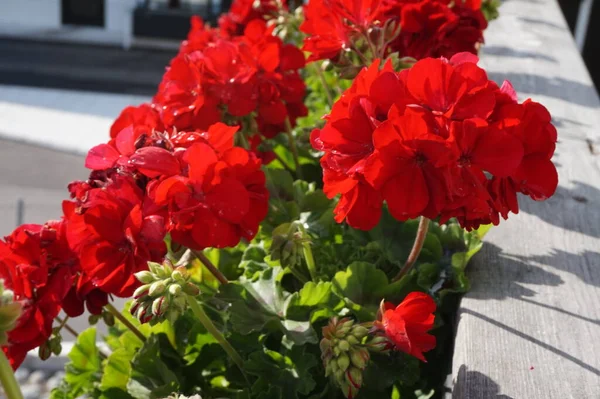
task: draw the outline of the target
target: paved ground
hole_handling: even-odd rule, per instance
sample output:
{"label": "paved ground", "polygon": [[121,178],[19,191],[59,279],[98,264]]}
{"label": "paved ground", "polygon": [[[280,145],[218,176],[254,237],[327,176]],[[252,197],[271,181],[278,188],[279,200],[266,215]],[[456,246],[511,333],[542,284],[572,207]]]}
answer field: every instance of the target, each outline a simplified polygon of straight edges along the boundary
{"label": "paved ground", "polygon": [[0,84],[83,90],[102,92],[136,94],[149,96],[153,95],[164,71],[175,51],[139,49],[124,50],[116,47],[91,46],[76,44],[38,42],[10,39],[0,39]]}

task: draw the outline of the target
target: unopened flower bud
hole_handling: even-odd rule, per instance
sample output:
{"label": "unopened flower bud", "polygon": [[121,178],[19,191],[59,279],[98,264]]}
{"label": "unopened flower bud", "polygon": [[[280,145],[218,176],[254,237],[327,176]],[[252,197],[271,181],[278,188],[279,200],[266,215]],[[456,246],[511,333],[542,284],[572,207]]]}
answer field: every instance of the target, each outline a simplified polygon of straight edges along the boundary
{"label": "unopened flower bud", "polygon": [[174,281],[181,283],[185,282],[189,278],[189,274],[187,270],[184,266],[180,266],[175,269],[171,275],[171,279],[172,277]]}
{"label": "unopened flower bud", "polygon": [[200,292],[199,288],[194,284],[190,282],[187,282],[183,287],[183,292],[189,295],[193,296],[197,296]]}
{"label": "unopened flower bud", "polygon": [[355,367],[351,367],[346,371],[345,376],[347,381],[358,390],[361,387],[363,379],[362,370],[359,369]]}
{"label": "unopened flower bud", "polygon": [[167,308],[168,307],[168,303],[164,300],[164,297],[159,297],[154,300],[152,304],[152,312],[155,316],[159,316],[162,315]]}
{"label": "unopened flower bud", "polygon": [[149,296],[154,297],[161,295],[166,290],[166,286],[164,282],[165,281],[160,280],[151,284],[148,293]]}
{"label": "unopened flower bud", "polygon": [[345,381],[344,381],[340,383],[340,387],[346,398],[350,399],[354,399],[358,393],[358,389],[356,388],[351,384]]}
{"label": "unopened flower bud", "polygon": [[90,315],[88,318],[88,322],[90,325],[94,325],[97,324],[101,317],[101,315]]}
{"label": "unopened flower bud", "polygon": [[146,295],[148,295],[148,291],[150,287],[150,284],[146,284],[137,288],[134,292],[133,297],[134,299],[138,299]]}
{"label": "unopened flower bud", "polygon": [[350,319],[342,319],[337,329],[336,328],[335,336],[339,338],[342,338],[346,336],[351,329],[354,323],[354,321]]}
{"label": "unopened flower bud", "polygon": [[368,335],[369,330],[365,327],[361,325],[357,324],[352,327],[351,334],[359,340],[363,340],[361,339]]}
{"label": "unopened flower bud", "polygon": [[177,297],[177,296],[181,295],[182,289],[181,285],[177,284],[173,284],[169,286],[169,293],[173,296]]}
{"label": "unopened flower bud", "polygon": [[391,349],[392,345],[390,341],[386,337],[382,335],[377,335],[367,342],[366,345],[368,349],[374,352],[378,352],[383,353],[387,352]]}
{"label": "unopened flower bud", "polygon": [[364,369],[366,366],[370,358],[370,354],[366,349],[362,348],[356,348],[350,351],[350,358],[352,365],[360,369]]}
{"label": "unopened flower bud", "polygon": [[353,335],[349,335],[346,337],[346,341],[347,341],[349,345],[356,345],[360,344],[360,341]]}
{"label": "unopened flower bud", "polygon": [[338,341],[338,346],[341,351],[347,351],[350,349],[350,345],[348,341],[341,339],[343,340]]}
{"label": "unopened flower bud", "polygon": [[350,360],[348,356],[344,353],[337,358],[337,363],[339,367],[341,370],[345,370],[349,367],[350,363]]}
{"label": "unopened flower bud", "polygon": [[62,350],[61,340],[60,336],[57,336],[48,341],[48,345],[51,352],[53,354],[57,356],[61,354]]}
{"label": "unopened flower bud", "polygon": [[110,312],[106,311],[102,313],[102,317],[105,324],[109,327],[110,327],[114,326],[115,322],[115,316]]}
{"label": "unopened flower bud", "polygon": [[147,270],[143,270],[134,274],[138,281],[139,281],[144,284],[148,284],[153,282],[155,281],[155,277],[154,276],[151,272]]}
{"label": "unopened flower bud", "polygon": [[47,360],[52,354],[51,348],[50,347],[47,341],[46,342],[45,342],[39,347],[38,352],[39,358],[43,361]]}
{"label": "unopened flower bud", "polygon": [[148,262],[148,266],[151,272],[156,275],[159,275],[159,273],[162,269],[162,265],[158,263],[154,262]]}

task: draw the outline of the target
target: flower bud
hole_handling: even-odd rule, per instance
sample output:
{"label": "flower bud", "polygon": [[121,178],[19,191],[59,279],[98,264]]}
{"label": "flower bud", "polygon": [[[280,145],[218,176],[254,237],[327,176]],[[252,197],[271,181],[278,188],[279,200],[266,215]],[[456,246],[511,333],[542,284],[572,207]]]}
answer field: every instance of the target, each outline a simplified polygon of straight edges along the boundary
{"label": "flower bud", "polygon": [[[337,344],[341,352],[342,351],[347,351],[350,349],[350,345],[348,341],[342,339],[338,341],[338,344]],[[350,338],[349,336],[348,338]]]}
{"label": "flower bud", "polygon": [[154,297],[161,295],[166,289],[166,285],[164,281],[160,280],[151,284],[148,293],[149,296]]}
{"label": "flower bud", "polygon": [[369,353],[366,349],[362,348],[357,348],[350,351],[350,358],[352,365],[360,369],[364,369],[366,366],[370,358],[370,354]]}
{"label": "flower bud", "polygon": [[47,341],[46,342],[45,342],[39,347],[38,352],[39,358],[43,361],[47,360],[52,354],[51,348],[50,347]]}
{"label": "flower bud", "polygon": [[367,348],[371,351],[375,352],[384,353],[388,352],[393,346],[391,342],[383,335],[376,335],[366,343]]}
{"label": "flower bud", "polygon": [[148,262],[148,266],[151,272],[155,275],[159,275],[159,273],[162,269],[162,265],[158,263],[154,262]]}
{"label": "flower bud", "polygon": [[337,363],[339,367],[341,370],[345,370],[349,367],[350,363],[350,360],[348,356],[344,353],[345,354],[341,354],[337,359]]}
{"label": "flower bud", "polygon": [[90,325],[94,325],[97,324],[101,317],[101,315],[90,315],[88,318],[88,322]]}
{"label": "flower bud", "polygon": [[57,356],[61,354],[62,350],[61,340],[61,336],[59,335],[54,337],[48,341],[48,345],[51,352],[53,354]]}
{"label": "flower bud", "polygon": [[346,379],[349,383],[357,389],[361,387],[363,379],[362,371],[359,369],[355,367],[351,367],[345,372]]}
{"label": "flower bud", "polygon": [[143,270],[134,274],[138,281],[139,281],[144,284],[148,284],[153,282],[155,281],[155,277],[151,272],[147,270]]}
{"label": "flower bud", "polygon": [[186,268],[185,266],[180,266],[175,269],[171,275],[172,278],[177,282],[181,283],[187,281],[188,278],[189,280],[189,273]]}
{"label": "flower bud", "polygon": [[184,286],[183,287],[183,292],[189,295],[193,296],[197,296],[200,292],[199,288],[194,284],[190,282],[189,282]]}
{"label": "flower bud", "polygon": [[168,302],[165,302],[164,297],[159,297],[154,300],[152,304],[152,314],[156,316],[158,316],[162,315],[168,306]]}
{"label": "flower bud", "polygon": [[360,341],[353,335],[349,335],[346,337],[346,341],[350,344],[348,345],[356,345],[360,344]]}
{"label": "flower bud", "polygon": [[146,284],[139,287],[135,290],[133,295],[134,299],[137,299],[142,297],[146,295],[148,295],[148,289],[150,288],[150,284]]}
{"label": "flower bud", "polygon": [[368,335],[369,330],[365,327],[361,325],[357,324],[352,327],[351,334],[359,340],[362,340],[364,337]]}
{"label": "flower bud", "polygon": [[105,324],[109,327],[110,327],[114,326],[115,322],[115,316],[110,312],[106,311],[102,313],[102,318]]}
{"label": "flower bud", "polygon": [[170,285],[168,290],[171,295],[176,297],[180,295],[181,295],[182,289],[181,285],[177,284],[174,284]]}

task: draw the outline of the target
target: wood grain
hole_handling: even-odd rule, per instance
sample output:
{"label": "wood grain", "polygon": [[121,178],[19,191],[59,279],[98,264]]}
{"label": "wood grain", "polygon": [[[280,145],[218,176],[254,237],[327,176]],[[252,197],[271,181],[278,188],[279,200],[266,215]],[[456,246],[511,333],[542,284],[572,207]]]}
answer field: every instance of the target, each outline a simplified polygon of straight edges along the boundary
{"label": "wood grain", "polygon": [[461,302],[453,362],[453,398],[600,399],[600,101],[566,24],[556,0],[511,0],[503,3],[500,19],[491,23],[483,50],[482,64],[497,83],[510,79],[523,99],[529,97],[548,106],[559,132],[559,142],[554,160],[559,166],[560,185],[554,197],[541,204],[521,197],[522,211],[489,233],[483,250],[468,266],[473,289]]}

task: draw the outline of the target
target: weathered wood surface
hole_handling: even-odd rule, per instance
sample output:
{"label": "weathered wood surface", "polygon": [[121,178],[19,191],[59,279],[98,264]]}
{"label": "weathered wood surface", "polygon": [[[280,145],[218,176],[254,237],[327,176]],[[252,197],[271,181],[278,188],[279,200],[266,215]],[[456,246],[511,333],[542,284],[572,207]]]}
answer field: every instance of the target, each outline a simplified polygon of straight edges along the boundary
{"label": "weathered wood surface", "polygon": [[490,232],[482,251],[468,267],[473,290],[461,301],[453,362],[453,398],[600,399],[600,101],[567,27],[556,0],[510,0],[503,3],[500,19],[490,24],[481,62],[495,81],[511,80],[522,98],[531,97],[549,107],[559,132],[559,142],[554,160],[559,166],[560,185],[554,197],[542,204],[523,199],[521,213]]}

